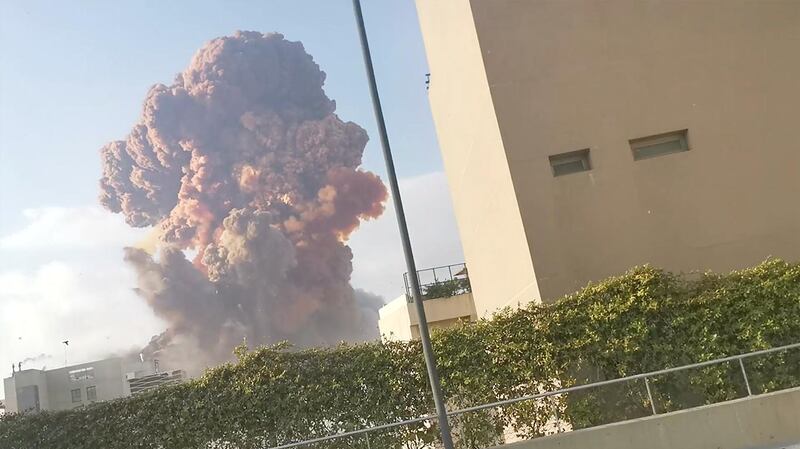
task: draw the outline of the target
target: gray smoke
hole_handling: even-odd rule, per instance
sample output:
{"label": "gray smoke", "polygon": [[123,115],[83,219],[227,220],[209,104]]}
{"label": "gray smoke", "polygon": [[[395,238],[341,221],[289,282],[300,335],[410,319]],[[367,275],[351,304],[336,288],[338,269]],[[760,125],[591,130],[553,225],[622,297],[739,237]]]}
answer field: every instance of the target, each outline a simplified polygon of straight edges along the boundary
{"label": "gray smoke", "polygon": [[102,150],[101,203],[111,211],[121,213],[131,226],[156,228],[158,237],[157,251],[127,247],[125,257],[138,273],[138,292],[159,316],[169,321],[171,330],[153,340],[146,350],[155,353],[179,341],[181,348],[194,348],[210,361],[227,358],[233,346],[245,339],[254,344],[287,340],[300,345],[332,344],[340,340],[363,340],[377,337],[377,310],[382,300],[351,288],[352,252],[345,242],[362,220],[380,216],[388,194],[378,176],[359,168],[367,137],[364,129],[351,122],[344,122],[334,113],[335,103],[322,91],[325,75],[299,42],[290,42],[277,33],[240,32],[213,40],[200,49],[187,69],[170,86],[156,85],[148,92],[142,116],[125,140],[108,143]]}

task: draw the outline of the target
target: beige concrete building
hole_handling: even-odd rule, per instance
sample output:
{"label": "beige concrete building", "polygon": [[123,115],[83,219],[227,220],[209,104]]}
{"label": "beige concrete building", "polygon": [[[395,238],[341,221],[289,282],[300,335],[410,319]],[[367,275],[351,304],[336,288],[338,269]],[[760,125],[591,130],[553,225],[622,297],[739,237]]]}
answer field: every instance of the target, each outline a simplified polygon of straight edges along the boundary
{"label": "beige concrete building", "polygon": [[[384,339],[396,341],[406,341],[419,339],[419,321],[417,312],[413,303],[408,298],[405,294],[391,301],[379,310],[379,327],[381,334]],[[437,298],[424,301],[425,315],[431,330],[449,327],[461,322],[472,322],[477,320],[477,314],[473,300],[472,293],[465,293],[453,296]]]}
{"label": "beige concrete building", "polygon": [[[458,323],[476,321],[478,317],[473,299],[469,278],[465,264],[458,264],[424,269],[418,271],[426,318],[431,330],[453,326]],[[404,277],[406,292],[382,307],[379,311],[379,329],[384,340],[407,341],[420,338],[419,329],[419,320],[415,305],[411,301],[411,295],[406,274]]]}
{"label": "beige concrete building", "polygon": [[484,316],[501,307],[560,297],[586,284],[646,263],[676,271],[711,270],[724,271],[756,264],[770,255],[796,261],[800,256],[800,211],[795,197],[800,190],[800,139],[797,110],[800,94],[800,1],[688,0],[416,0],[431,76],[429,95],[479,316]]}

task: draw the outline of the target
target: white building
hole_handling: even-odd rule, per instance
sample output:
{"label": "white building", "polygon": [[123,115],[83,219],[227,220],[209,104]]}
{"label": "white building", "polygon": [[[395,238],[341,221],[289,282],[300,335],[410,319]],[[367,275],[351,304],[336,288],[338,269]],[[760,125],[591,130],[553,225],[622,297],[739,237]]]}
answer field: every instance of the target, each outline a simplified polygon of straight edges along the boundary
{"label": "white building", "polygon": [[[478,317],[472,295],[468,274],[464,264],[452,265],[418,270],[421,291],[427,321],[431,330],[449,327],[459,323],[476,321]],[[383,339],[393,341],[407,341],[419,339],[419,321],[415,306],[411,300],[407,277],[405,274],[406,293],[384,305],[379,311],[379,328]]]}
{"label": "white building", "polygon": [[106,401],[131,395],[131,385],[146,377],[148,389],[167,383],[174,383],[187,377],[183,371],[173,371],[162,377],[157,371],[156,364],[138,360],[134,361],[121,358],[111,358],[52,370],[26,369],[13,372],[12,376],[4,379],[7,412],[12,413],[37,412],[43,410],[65,410],[79,408],[95,402]]}

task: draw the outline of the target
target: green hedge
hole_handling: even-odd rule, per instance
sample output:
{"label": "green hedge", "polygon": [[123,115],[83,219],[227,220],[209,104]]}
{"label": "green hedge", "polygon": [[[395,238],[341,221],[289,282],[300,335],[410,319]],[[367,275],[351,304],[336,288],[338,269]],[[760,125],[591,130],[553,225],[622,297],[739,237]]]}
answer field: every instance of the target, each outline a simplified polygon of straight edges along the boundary
{"label": "green hedge", "polygon": [[[551,305],[503,311],[491,319],[433,334],[444,389],[451,409],[726,356],[800,341],[800,266],[772,259],[757,267],[725,275],[678,276],[650,267],[635,268],[626,274],[590,286]],[[0,420],[0,447],[5,449],[50,448],[112,449],[119,448],[258,448],[422,416],[433,411],[419,343],[374,343],[295,351],[284,345],[237,351],[239,361],[210,370],[202,378],[135,397],[99,404],[76,411],[5,417]],[[634,382],[537,402],[522,403],[489,412],[466,415],[454,420],[455,439],[462,448],[485,447],[497,441],[507,427],[521,436],[536,436],[552,431],[555,421],[577,428],[650,414],[644,384]],[[746,393],[738,365],[709,367],[684,374],[658,377],[651,382],[659,412],[740,397]],[[746,366],[755,393],[800,385],[800,350],[751,359]],[[421,424],[370,435],[370,448],[422,447],[437,440],[436,426]],[[316,448],[366,447],[366,440],[356,438],[312,446]]]}

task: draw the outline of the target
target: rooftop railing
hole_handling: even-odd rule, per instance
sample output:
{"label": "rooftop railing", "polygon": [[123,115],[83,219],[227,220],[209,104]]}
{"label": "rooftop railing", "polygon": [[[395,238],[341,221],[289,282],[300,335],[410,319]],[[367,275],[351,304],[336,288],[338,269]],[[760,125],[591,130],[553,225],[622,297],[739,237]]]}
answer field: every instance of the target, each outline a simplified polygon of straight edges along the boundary
{"label": "rooftop railing", "polygon": [[[455,296],[457,295],[471,292],[471,287],[466,266],[464,263],[456,264],[423,269],[417,271],[422,296],[424,300]],[[408,277],[408,273],[404,273],[403,277],[406,291],[406,296],[409,301],[413,301]]]}

